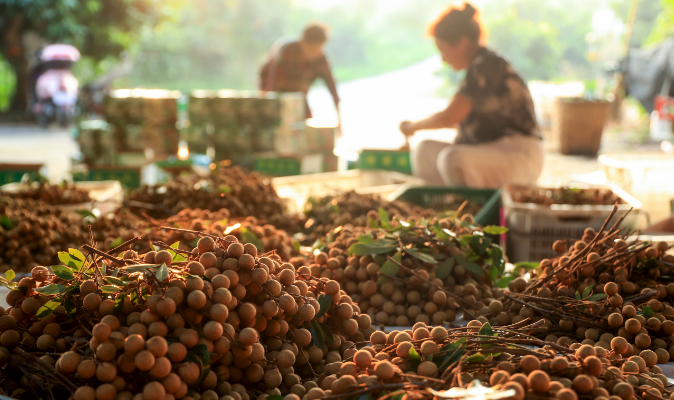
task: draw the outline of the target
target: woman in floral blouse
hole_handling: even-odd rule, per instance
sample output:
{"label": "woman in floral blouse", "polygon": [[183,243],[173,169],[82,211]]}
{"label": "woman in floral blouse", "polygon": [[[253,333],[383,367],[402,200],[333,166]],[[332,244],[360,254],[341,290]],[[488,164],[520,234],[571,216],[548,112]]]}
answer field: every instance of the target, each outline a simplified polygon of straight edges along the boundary
{"label": "woman in floral blouse", "polygon": [[466,2],[463,9],[451,8],[443,14],[431,25],[430,30],[444,61],[457,71],[466,70],[466,75],[458,91],[445,110],[418,121],[405,121],[400,124],[400,130],[408,137],[420,130],[458,127],[458,134],[453,144],[436,141],[422,141],[412,152],[412,164],[414,173],[432,185],[442,185],[496,188],[510,183],[523,184],[534,184],[541,172],[543,163],[543,151],[530,93],[525,82],[504,58],[480,44],[482,30],[476,18],[476,9]]}

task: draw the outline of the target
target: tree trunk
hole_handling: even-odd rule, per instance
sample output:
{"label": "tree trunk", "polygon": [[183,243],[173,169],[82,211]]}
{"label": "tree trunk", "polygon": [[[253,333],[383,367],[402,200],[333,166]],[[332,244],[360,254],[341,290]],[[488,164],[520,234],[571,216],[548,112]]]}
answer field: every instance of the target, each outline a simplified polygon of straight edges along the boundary
{"label": "tree trunk", "polygon": [[16,85],[13,98],[10,104],[10,112],[26,112],[28,107],[28,81],[29,77],[28,64],[23,47],[22,38],[22,32],[25,19],[25,15],[20,14],[11,18],[7,23],[2,37],[5,51],[5,57],[15,73],[16,77]]}

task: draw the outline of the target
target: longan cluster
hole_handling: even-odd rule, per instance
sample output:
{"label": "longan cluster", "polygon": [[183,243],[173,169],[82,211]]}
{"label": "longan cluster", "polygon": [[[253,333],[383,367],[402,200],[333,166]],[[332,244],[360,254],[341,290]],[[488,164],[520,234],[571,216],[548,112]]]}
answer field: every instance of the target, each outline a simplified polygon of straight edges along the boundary
{"label": "longan cluster", "polygon": [[40,201],[50,205],[68,205],[88,203],[92,200],[88,191],[78,188],[72,184],[65,182],[60,185],[46,183],[33,183],[22,187],[20,191],[16,192],[4,192],[3,196],[21,199]]}
{"label": "longan cluster", "polygon": [[[149,273],[137,273],[129,285],[134,292],[112,295],[94,279],[83,279],[76,288],[72,300],[81,324],[69,319],[64,306],[60,305],[49,315],[37,318],[39,311],[51,298],[35,291],[48,285],[69,284],[58,278],[54,278],[46,267],[35,267],[28,278],[23,278],[16,289],[9,292],[7,300],[11,307],[0,316],[0,363],[12,362],[12,350],[49,352],[42,359],[78,386],[73,395],[75,400],[142,399],[217,399],[228,396],[234,399],[248,399],[262,392],[271,395],[304,394],[316,386],[315,377],[323,372],[326,364],[351,357],[374,330],[367,315],[360,315],[360,310],[334,280],[299,277],[292,264],[282,262],[278,255],[258,256],[255,245],[240,243],[233,235],[222,238],[203,236],[187,255],[187,261],[174,261],[175,252],[159,250],[140,255],[129,249],[122,256],[129,267],[137,264],[166,265],[172,273],[162,282],[150,279]],[[30,389],[30,381],[6,376],[5,392]],[[144,300],[132,301],[136,289],[148,295]],[[323,323],[321,338],[317,339],[313,329]],[[99,269],[116,270],[114,265],[99,263]]]}
{"label": "longan cluster", "polygon": [[[650,399],[670,397],[666,388],[669,384],[666,377],[656,365],[657,358],[651,350],[645,350],[638,356],[632,356],[619,366],[612,366],[612,350],[608,351],[602,347],[585,344],[576,348],[574,353],[557,356],[557,350],[548,345],[535,351],[545,357],[529,355],[521,357],[514,357],[505,354],[499,357],[500,361],[495,370],[488,378],[489,385],[502,385],[501,389],[515,389],[516,395],[511,399],[522,400],[527,396],[541,396],[563,400],[575,400],[585,397],[590,397],[602,400],[631,400],[636,395]],[[470,378],[479,378],[485,381],[484,373]]]}
{"label": "longan cluster", "polygon": [[[327,252],[321,252],[306,261],[295,257],[290,261],[299,267],[298,272],[318,277],[332,279],[340,283],[341,288],[367,313],[374,322],[390,326],[410,326],[418,322],[438,325],[446,321],[451,322],[457,318],[457,311],[460,307],[457,297],[474,312],[503,305],[494,298],[502,295],[502,290],[493,288],[484,281],[480,281],[460,265],[453,265],[449,274],[441,279],[436,276],[440,264],[429,264],[407,253],[402,257],[401,264],[416,272],[417,276],[402,268],[398,269],[395,279],[379,283],[380,276],[379,272],[386,259],[385,255],[370,255],[360,256],[349,253],[349,248],[358,242],[358,237],[377,233],[372,229],[347,225],[333,235],[333,241],[327,245]],[[460,254],[461,250],[456,247],[450,249],[430,246],[431,253],[447,252],[451,254]],[[441,221],[442,226],[463,234],[463,228],[454,226],[452,221]],[[456,294],[454,296],[448,295],[445,291]],[[468,215],[462,219],[471,220]]]}
{"label": "longan cluster", "polygon": [[82,222],[82,218],[76,214],[65,211],[58,207],[47,205],[43,202],[30,199],[16,199],[7,197],[0,201],[0,218],[4,219],[0,226],[0,273],[12,269],[18,272],[28,272],[37,265],[54,265],[58,263],[58,252],[69,247],[75,247],[74,243],[88,241],[88,234]]}
{"label": "longan cluster", "polygon": [[197,175],[182,177],[172,180],[166,184],[150,187],[144,186],[131,193],[129,199],[161,206],[151,210],[147,210],[136,207],[131,207],[132,211],[137,212],[145,211],[154,218],[165,218],[184,209],[200,209],[216,211],[224,208],[229,210],[232,218],[244,218],[253,215],[273,225],[283,229],[288,227],[282,225],[287,222],[283,203],[268,180],[263,179],[255,172],[248,174],[238,167],[219,168],[207,178],[203,178]]}

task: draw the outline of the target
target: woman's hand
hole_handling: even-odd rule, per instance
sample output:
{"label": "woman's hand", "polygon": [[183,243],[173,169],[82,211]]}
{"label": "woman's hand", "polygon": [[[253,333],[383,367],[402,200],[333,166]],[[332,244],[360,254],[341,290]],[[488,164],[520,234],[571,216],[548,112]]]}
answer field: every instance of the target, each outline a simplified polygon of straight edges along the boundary
{"label": "woman's hand", "polygon": [[416,132],[415,123],[411,121],[403,121],[402,123],[401,121],[399,128],[402,133],[406,136],[412,136]]}

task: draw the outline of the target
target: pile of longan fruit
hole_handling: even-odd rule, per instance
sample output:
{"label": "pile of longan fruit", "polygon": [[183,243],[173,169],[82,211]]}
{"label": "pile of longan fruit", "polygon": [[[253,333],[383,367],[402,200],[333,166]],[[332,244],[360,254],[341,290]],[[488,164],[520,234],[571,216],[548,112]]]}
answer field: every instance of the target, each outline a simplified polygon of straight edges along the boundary
{"label": "pile of longan fruit", "polygon": [[[396,278],[383,283],[378,284],[380,269],[387,259],[384,255],[369,255],[361,256],[350,254],[348,250],[363,235],[377,233],[372,229],[347,225],[334,234],[333,241],[327,245],[327,250],[307,259],[294,257],[289,261],[312,276],[336,280],[344,291],[353,298],[375,323],[390,326],[410,326],[419,322],[437,325],[453,321],[460,316],[460,307],[455,298],[436,287],[441,287],[460,298],[475,313],[485,308],[488,310],[495,298],[502,295],[502,290],[494,288],[475,277],[460,265],[454,265],[450,274],[442,279],[435,277],[439,264],[428,264],[407,253],[402,257],[401,263],[437,286],[433,286],[418,276],[412,275],[402,268],[397,271]],[[453,230],[459,234],[463,234],[461,230],[444,220],[442,226]],[[432,244],[431,252],[445,251]],[[459,248],[453,247],[452,252],[461,252]]]}
{"label": "pile of longan fruit", "polygon": [[[36,389],[31,380],[23,379],[15,373],[13,351],[17,348],[35,355],[79,387],[73,394],[74,400],[135,400],[200,399],[205,400],[258,398],[259,394],[288,396],[292,399],[300,399],[317,386],[315,378],[323,373],[326,365],[352,356],[374,331],[369,319],[334,280],[301,278],[293,265],[282,261],[277,255],[259,256],[253,244],[240,242],[230,234],[222,239],[205,236],[200,238],[186,261],[174,262],[172,253],[166,250],[153,251],[140,255],[129,249],[121,255],[128,267],[138,264],[167,264],[170,274],[162,283],[151,277],[152,273],[135,272],[125,276],[117,263],[106,264],[107,277],[115,271],[129,283],[119,292],[111,292],[93,279],[65,281],[50,274],[49,268],[38,266],[7,295],[8,308],[0,318],[0,362],[3,366],[1,387],[8,396]],[[35,290],[53,284],[65,285],[74,291],[68,299],[76,309],[76,321],[68,318],[64,305],[58,306],[53,313],[38,319],[36,315],[40,307],[55,297],[42,295]],[[322,322],[333,335],[331,340],[317,341],[308,327]],[[206,359],[197,355],[200,348],[209,354],[210,365],[199,365]],[[147,297],[134,303],[134,293],[147,293]],[[322,300],[327,313],[317,319]]]}
{"label": "pile of longan fruit", "polygon": [[[657,360],[656,354],[649,350],[644,350],[637,356],[632,356],[625,360],[617,360],[611,356],[617,351],[597,346],[586,344],[577,346],[574,353],[558,356],[558,350],[548,345],[535,351],[545,357],[530,355],[515,357],[504,354],[499,357],[500,361],[488,380],[491,386],[500,385],[501,390],[510,389],[515,390],[516,394],[512,399],[521,400],[528,396],[539,396],[564,400],[575,400],[586,397],[601,400],[632,400],[636,394],[644,399],[670,398],[669,384],[667,378],[656,364]],[[481,374],[480,379],[486,378]]]}
{"label": "pile of longan fruit", "polygon": [[69,247],[75,247],[75,243],[82,243],[88,240],[89,236],[80,216],[57,207],[48,205],[43,202],[30,199],[3,198],[0,202],[0,218],[4,219],[0,225],[0,273],[12,269],[16,272],[28,272],[37,265],[54,265],[58,263],[58,252]]}
{"label": "pile of longan fruit", "polygon": [[52,205],[68,205],[88,203],[92,200],[88,191],[76,187],[75,185],[64,182],[63,185],[59,185],[47,183],[31,184],[17,192],[3,192],[4,196],[20,199],[29,199],[37,201],[42,201],[47,204]]}
{"label": "pile of longan fruit", "polygon": [[163,184],[150,187],[145,185],[130,194],[128,199],[156,205],[157,209],[149,210],[138,207],[129,207],[133,211],[139,213],[143,211],[154,218],[166,218],[179,212],[184,209],[199,209],[216,211],[224,208],[228,210],[232,218],[245,218],[249,216],[254,216],[273,225],[286,230],[290,227],[297,228],[299,221],[286,215],[284,202],[277,194],[269,181],[261,177],[255,172],[248,174],[238,167],[219,168],[206,178],[195,175],[180,177]]}

